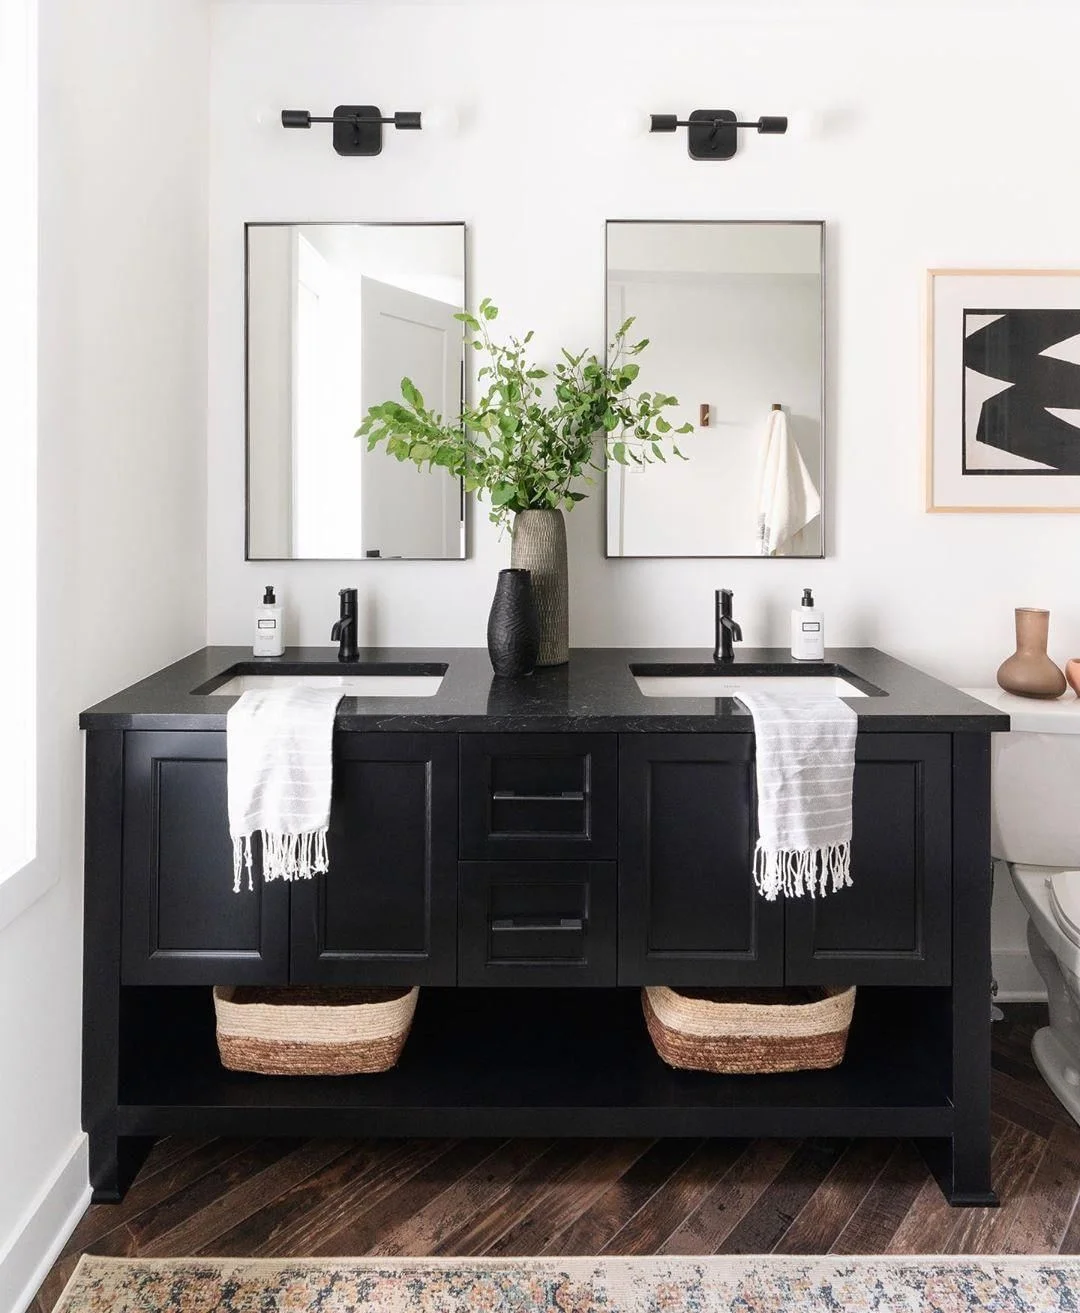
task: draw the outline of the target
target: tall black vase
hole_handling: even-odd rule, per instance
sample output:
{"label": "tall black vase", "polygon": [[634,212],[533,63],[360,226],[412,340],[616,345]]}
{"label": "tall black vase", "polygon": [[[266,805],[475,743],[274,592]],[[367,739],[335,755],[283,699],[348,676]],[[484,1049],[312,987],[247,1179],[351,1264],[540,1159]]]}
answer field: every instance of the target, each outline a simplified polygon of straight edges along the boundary
{"label": "tall black vase", "polygon": [[500,571],[488,621],[487,638],[490,659],[496,675],[513,677],[530,674],[536,666],[540,645],[540,619],[529,570],[509,567]]}

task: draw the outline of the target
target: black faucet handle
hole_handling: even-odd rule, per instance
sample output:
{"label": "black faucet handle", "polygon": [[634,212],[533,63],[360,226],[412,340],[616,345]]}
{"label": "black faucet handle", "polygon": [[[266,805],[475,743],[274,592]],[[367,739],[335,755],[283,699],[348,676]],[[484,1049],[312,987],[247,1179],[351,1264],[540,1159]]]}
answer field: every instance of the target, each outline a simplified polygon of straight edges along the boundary
{"label": "black faucet handle", "polygon": [[742,629],[732,617],[733,590],[725,588],[715,590],[715,642],[713,656],[714,662],[734,660],[732,641],[742,642]]}

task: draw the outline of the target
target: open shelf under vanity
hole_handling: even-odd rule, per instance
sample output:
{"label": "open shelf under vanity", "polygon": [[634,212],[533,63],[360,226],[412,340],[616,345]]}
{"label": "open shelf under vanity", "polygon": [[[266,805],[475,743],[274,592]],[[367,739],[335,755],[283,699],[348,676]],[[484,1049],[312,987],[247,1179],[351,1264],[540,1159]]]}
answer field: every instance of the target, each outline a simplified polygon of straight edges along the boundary
{"label": "open shelf under vanity", "polygon": [[946,990],[860,989],[845,1062],[833,1070],[757,1076],[723,1076],[672,1070],[659,1059],[645,1030],[638,989],[422,989],[414,1025],[398,1067],[384,1074],[349,1077],[271,1077],[226,1071],[218,1062],[211,995],[206,988],[131,988],[124,991],[118,1119],[123,1135],[159,1135],[168,1133],[482,1136],[489,1135],[671,1136],[842,1135],[946,1136],[952,1132],[954,1113],[950,1097]]}

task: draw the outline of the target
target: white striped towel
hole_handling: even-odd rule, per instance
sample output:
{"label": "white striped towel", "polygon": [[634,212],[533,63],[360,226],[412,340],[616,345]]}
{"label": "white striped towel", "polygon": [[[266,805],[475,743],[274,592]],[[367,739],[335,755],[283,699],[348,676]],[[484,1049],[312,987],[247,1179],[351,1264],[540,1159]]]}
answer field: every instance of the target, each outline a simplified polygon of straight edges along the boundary
{"label": "white striped towel", "polygon": [[814,697],[739,691],[738,697],[754,715],[759,836],[754,859],[754,877],[758,891],[770,902],[778,897],[821,896],[850,886],[850,846],[852,834],[852,792],[858,715],[847,703],[832,695]]}
{"label": "white striped towel", "polygon": [[227,713],[227,780],[229,821],[234,861],[234,890],[239,892],[242,871],[246,866],[249,890],[252,886],[252,838],[260,832],[264,880],[310,878],[328,867],[327,844],[332,782],[332,738],[337,705],[343,695],[342,688],[295,687],[286,689],[252,690],[243,693]]}

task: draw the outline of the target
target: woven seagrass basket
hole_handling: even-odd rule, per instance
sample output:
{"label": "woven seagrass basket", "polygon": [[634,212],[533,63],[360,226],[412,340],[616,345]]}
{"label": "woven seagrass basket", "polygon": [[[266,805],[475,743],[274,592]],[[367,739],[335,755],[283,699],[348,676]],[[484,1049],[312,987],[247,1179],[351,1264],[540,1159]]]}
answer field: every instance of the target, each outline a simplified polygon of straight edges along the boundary
{"label": "woven seagrass basket", "polygon": [[855,987],[844,989],[807,988],[738,990],[678,989],[648,986],[642,990],[642,1004],[649,1034],[660,1057],[672,1067],[716,1073],[758,1074],[836,1067],[843,1059],[855,1000]]}
{"label": "woven seagrass basket", "polygon": [[397,1063],[411,1027],[419,991],[418,987],[373,989],[306,987],[272,988],[217,986],[213,990],[219,1052],[222,1064],[228,1069],[270,1075],[344,1075],[387,1071]]}

